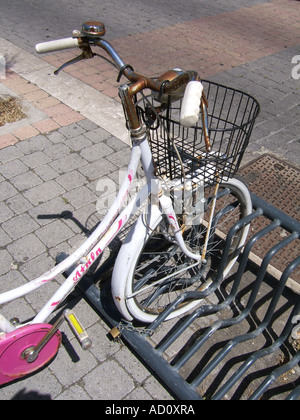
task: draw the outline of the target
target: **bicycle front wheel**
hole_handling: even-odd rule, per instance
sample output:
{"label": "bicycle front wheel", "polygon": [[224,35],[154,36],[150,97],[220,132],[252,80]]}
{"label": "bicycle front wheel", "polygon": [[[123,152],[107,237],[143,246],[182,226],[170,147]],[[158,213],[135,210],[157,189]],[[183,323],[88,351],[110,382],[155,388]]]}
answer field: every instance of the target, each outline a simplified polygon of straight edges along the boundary
{"label": "bicycle front wheel", "polygon": [[[133,256],[127,276],[127,288],[126,306],[132,317],[143,322],[153,322],[160,313],[181,294],[186,291],[195,291],[214,280],[217,273],[219,264],[222,257],[225,241],[230,228],[237,222],[252,212],[252,207],[250,194],[246,186],[240,181],[236,179],[231,179],[220,184],[213,217],[212,227],[207,241],[207,228],[213,202],[215,187],[205,187],[205,194],[206,207],[204,216],[199,225],[191,226],[185,230],[184,235],[185,242],[194,253],[202,254],[205,241],[207,245],[207,250],[204,262],[197,263],[186,256],[175,241],[168,224],[163,215],[148,232],[148,237],[139,244],[141,250]],[[250,227],[246,226],[236,233],[232,241],[226,266],[222,274],[224,278],[229,274],[244,244]],[[200,302],[195,300],[181,304],[168,318],[169,319],[184,314]]]}

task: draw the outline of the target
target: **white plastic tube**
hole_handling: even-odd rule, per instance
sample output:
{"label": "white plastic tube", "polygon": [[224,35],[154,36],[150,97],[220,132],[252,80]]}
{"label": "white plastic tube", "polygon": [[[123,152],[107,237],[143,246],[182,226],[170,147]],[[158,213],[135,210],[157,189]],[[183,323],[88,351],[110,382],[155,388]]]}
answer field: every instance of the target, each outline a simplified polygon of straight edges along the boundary
{"label": "white plastic tube", "polygon": [[4,316],[0,314],[0,332],[8,333],[14,331],[16,329]]}
{"label": "white plastic tube", "polygon": [[203,86],[201,82],[197,81],[191,81],[187,85],[183,99],[181,110],[180,119],[180,124],[185,127],[193,127],[197,122],[199,118],[201,99],[202,98]]}
{"label": "white plastic tube", "polygon": [[40,43],[35,46],[35,48],[38,53],[45,53],[63,50],[66,49],[74,48],[79,46],[79,42],[78,38],[74,38],[70,37],[68,38],[67,38],[56,40]]}

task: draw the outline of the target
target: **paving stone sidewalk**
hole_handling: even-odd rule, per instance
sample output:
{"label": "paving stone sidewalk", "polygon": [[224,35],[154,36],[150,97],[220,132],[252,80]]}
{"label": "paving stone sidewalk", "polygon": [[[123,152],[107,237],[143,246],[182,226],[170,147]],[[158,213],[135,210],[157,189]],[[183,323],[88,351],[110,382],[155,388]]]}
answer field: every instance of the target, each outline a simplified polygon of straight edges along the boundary
{"label": "paving stone sidewalk", "polygon": [[[46,134],[40,134],[0,150],[0,193],[1,197],[0,212],[0,293],[38,276],[53,266],[56,255],[60,252],[69,252],[84,240],[88,229],[92,228],[89,218],[96,213],[95,203],[99,198],[96,189],[97,180],[103,175],[113,179],[118,178],[120,153],[125,160],[129,155],[128,146],[88,120],[84,119]],[[71,306],[75,305],[77,314],[88,331],[93,341],[92,349],[84,352],[66,325],[61,328],[64,333],[63,345],[56,359],[44,370],[30,378],[2,388],[0,392],[0,399],[24,398],[53,399],[167,399],[172,398],[147,370],[124,345],[110,341],[108,337],[109,328],[86,302],[79,298],[71,301]],[[62,282],[62,277],[55,282],[38,291],[3,306],[0,311],[7,316],[17,316],[22,320],[30,319]],[[72,218],[62,218],[61,214],[67,211],[72,213]]]}
{"label": "paving stone sidewalk", "polygon": [[[60,252],[69,252],[84,240],[94,218],[99,218],[95,207],[102,191],[97,191],[97,182],[104,177],[117,181],[128,159],[130,151],[126,143],[116,136],[37,84],[13,70],[14,64],[6,70],[6,78],[0,80],[2,87],[9,90],[40,113],[37,120],[28,120],[21,126],[0,127],[0,293],[31,280],[53,266],[56,255]],[[174,67],[195,68],[206,78],[247,91],[258,99],[262,107],[244,163],[248,162],[264,153],[271,153],[300,167],[299,80],[292,77],[292,58],[300,55],[299,38],[299,1],[254,1],[249,8],[248,2],[238,1],[220,2],[215,10],[209,4],[197,17],[177,6],[172,18],[157,19],[155,29],[150,22],[142,29],[125,36],[121,26],[116,28],[116,34],[108,33],[108,37],[123,55],[125,61],[131,63],[138,70],[152,76]],[[33,376],[0,389],[0,399],[111,400],[173,399],[171,395],[151,374],[126,346],[108,339],[109,327],[76,292],[70,302],[93,339],[93,347],[86,352],[82,350],[66,325],[62,327],[64,344],[55,360],[46,368]],[[85,84],[117,103],[116,74],[108,64],[97,58],[66,69],[66,77]],[[63,279],[57,277],[57,281],[32,294],[1,307],[1,312],[9,317],[17,316],[23,321],[31,318]],[[75,55],[70,51],[40,57],[41,62],[58,66]],[[24,43],[24,49],[30,50],[28,38]],[[141,11],[144,21],[147,22],[147,13]],[[111,16],[110,31],[116,21]],[[12,35],[10,42],[16,42]]]}

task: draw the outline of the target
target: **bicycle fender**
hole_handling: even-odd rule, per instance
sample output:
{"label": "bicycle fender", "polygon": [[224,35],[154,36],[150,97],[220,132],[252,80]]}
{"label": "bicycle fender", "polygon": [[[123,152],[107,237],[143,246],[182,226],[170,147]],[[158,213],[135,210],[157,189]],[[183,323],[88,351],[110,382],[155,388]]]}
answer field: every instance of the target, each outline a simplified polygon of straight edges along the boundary
{"label": "bicycle fender", "polygon": [[133,226],[126,238],[118,254],[114,267],[111,286],[112,296],[115,304],[120,313],[121,313],[127,321],[132,321],[133,319],[127,308],[126,299],[126,290],[131,277],[132,261],[133,257],[142,250],[147,239],[151,232],[151,228],[160,217],[162,217],[162,214],[158,207],[154,205],[149,205],[146,215],[141,215]]}

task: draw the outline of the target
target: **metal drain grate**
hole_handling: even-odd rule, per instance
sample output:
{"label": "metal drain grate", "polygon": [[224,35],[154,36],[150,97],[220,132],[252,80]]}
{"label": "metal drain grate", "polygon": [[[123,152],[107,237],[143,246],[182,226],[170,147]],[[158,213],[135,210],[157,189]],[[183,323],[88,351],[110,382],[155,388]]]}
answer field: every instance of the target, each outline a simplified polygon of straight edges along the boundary
{"label": "metal drain grate", "polygon": [[[300,221],[300,170],[270,155],[264,155],[239,170],[239,173],[247,183],[252,192],[296,220]],[[277,243],[288,235],[287,231],[279,227],[265,238],[263,244],[258,243],[253,250],[254,254],[261,258],[265,255],[265,251]],[[288,263],[292,261],[300,254],[300,244],[287,246],[276,258],[273,262],[274,267],[281,273]],[[268,222],[265,218],[258,218],[251,226],[251,231],[252,235],[267,226]],[[300,268],[293,273],[293,280],[300,282]]]}
{"label": "metal drain grate", "polygon": [[264,199],[267,202],[278,208],[296,220],[300,220],[300,170],[270,155],[264,155],[240,169],[239,173],[245,180],[248,184],[252,192]]}

